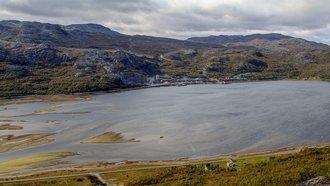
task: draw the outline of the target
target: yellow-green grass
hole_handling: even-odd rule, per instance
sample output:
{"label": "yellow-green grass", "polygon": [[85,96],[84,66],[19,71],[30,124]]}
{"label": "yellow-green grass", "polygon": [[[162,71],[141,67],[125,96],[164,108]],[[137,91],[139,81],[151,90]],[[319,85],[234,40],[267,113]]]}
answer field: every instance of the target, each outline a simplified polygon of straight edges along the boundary
{"label": "yellow-green grass", "polygon": [[212,163],[215,169],[207,172],[201,164],[195,165],[188,165],[155,169],[134,171],[120,172],[102,174],[102,177],[113,182],[126,185],[294,185],[303,181],[319,176],[323,176],[330,177],[330,147],[325,147],[323,148],[311,148],[300,151],[302,152],[283,155],[270,156],[268,155],[239,159],[236,161],[237,167],[237,171],[228,171],[226,168],[225,162],[220,162]]}
{"label": "yellow-green grass", "polygon": [[30,168],[36,168],[36,167],[48,165],[56,163],[56,161],[66,157],[75,155],[74,153],[70,152],[52,152],[48,153],[36,154],[33,155],[21,157],[9,160],[2,162],[0,162],[0,173],[2,173],[20,170]]}
{"label": "yellow-green grass", "polygon": [[111,132],[107,132],[100,135],[92,137],[87,139],[80,143],[121,143],[132,142],[136,142],[138,141],[133,138],[129,139],[125,139],[123,135],[120,133]]}

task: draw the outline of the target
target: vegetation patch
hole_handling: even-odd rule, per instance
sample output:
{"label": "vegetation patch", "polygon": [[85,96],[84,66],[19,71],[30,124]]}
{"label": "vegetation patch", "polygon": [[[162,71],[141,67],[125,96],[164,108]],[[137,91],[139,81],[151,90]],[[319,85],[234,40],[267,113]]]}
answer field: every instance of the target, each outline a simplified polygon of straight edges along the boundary
{"label": "vegetation patch", "polygon": [[23,127],[14,125],[6,124],[2,124],[4,125],[0,125],[0,130],[19,130],[23,129]]}
{"label": "vegetation patch", "polygon": [[94,91],[107,90],[111,89],[112,83],[107,76],[104,70],[98,67],[94,74],[90,76],[75,76],[76,72],[77,73],[72,64],[63,64],[62,66],[52,67],[34,67],[30,69],[31,73],[27,73],[23,75],[12,74],[6,70],[1,70],[1,68],[5,68],[7,64],[0,64],[0,90],[0,97],[7,97],[27,95],[64,94],[79,92],[87,92]]}
{"label": "vegetation patch", "polygon": [[318,176],[330,177],[330,147],[326,147],[322,148],[307,148],[297,153],[283,155],[258,157],[239,159],[236,161],[237,167],[237,171],[228,171],[224,162],[212,163],[213,170],[205,170],[203,165],[189,165],[154,169],[122,172],[102,174],[103,177],[117,183],[127,185],[213,185],[294,185]]}
{"label": "vegetation patch", "polygon": [[122,143],[133,142],[137,142],[139,141],[133,138],[129,139],[125,139],[123,135],[120,133],[111,132],[107,132],[100,135],[89,138],[82,142],[80,143],[86,143],[84,144],[91,143]]}
{"label": "vegetation patch", "polygon": [[75,155],[75,153],[69,152],[50,152],[52,153],[33,154],[35,155],[26,156],[2,162],[0,162],[0,173],[15,171],[24,169],[33,168],[43,167],[49,165],[53,165],[59,162],[57,161],[59,160],[66,157]]}
{"label": "vegetation patch", "polygon": [[0,136],[0,153],[3,152],[18,150],[24,149],[40,145],[48,143],[54,140],[48,138],[48,137],[53,134],[27,134],[18,136],[10,135],[6,135]]}

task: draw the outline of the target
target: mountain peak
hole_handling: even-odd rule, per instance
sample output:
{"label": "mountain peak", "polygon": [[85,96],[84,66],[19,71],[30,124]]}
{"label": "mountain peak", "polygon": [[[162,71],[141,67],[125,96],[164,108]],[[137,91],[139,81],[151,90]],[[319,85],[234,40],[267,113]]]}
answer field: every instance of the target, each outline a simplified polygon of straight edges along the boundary
{"label": "mountain peak", "polygon": [[29,21],[9,20],[2,20],[4,21],[0,21],[0,26],[19,29],[39,29],[44,30],[42,29],[52,30],[56,29],[54,30],[62,29],[63,31],[72,32],[78,31],[85,32],[96,33],[100,33],[108,35],[120,35],[120,33],[112,30],[102,25],[98,24],[91,23],[83,24],[73,24],[65,26],[56,24],[45,23]]}
{"label": "mountain peak", "polygon": [[121,33],[112,30],[107,27],[103,26],[103,25],[91,23],[86,23],[88,24],[73,24],[65,26],[64,25],[65,30],[77,30],[85,32],[100,33],[114,35],[118,35]]}

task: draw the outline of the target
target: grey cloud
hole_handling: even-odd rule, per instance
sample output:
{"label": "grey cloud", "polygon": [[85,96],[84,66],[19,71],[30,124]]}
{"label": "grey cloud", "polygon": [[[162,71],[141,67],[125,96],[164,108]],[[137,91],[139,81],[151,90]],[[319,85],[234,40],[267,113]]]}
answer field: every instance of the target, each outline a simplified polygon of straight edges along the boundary
{"label": "grey cloud", "polygon": [[191,36],[211,34],[244,34],[256,31],[261,32],[270,32],[277,31],[282,33],[286,33],[320,41],[329,42],[329,34],[323,34],[321,33],[329,31],[328,25],[330,24],[330,4],[328,0],[256,0],[191,0],[187,1],[181,0],[69,0],[0,0],[0,16],[4,19],[15,19],[41,21],[64,24],[92,22],[103,24],[108,26],[118,31],[129,34],[140,34],[161,36],[183,38]]}

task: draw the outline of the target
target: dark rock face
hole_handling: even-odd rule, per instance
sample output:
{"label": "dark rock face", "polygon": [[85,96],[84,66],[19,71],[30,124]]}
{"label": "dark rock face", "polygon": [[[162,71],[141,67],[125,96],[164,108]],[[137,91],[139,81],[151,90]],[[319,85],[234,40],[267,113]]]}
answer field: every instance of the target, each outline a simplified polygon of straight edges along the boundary
{"label": "dark rock face", "polygon": [[266,68],[268,67],[267,63],[263,61],[255,59],[249,59],[242,63],[237,65],[235,69],[235,71],[240,73],[255,72],[260,72]]}

